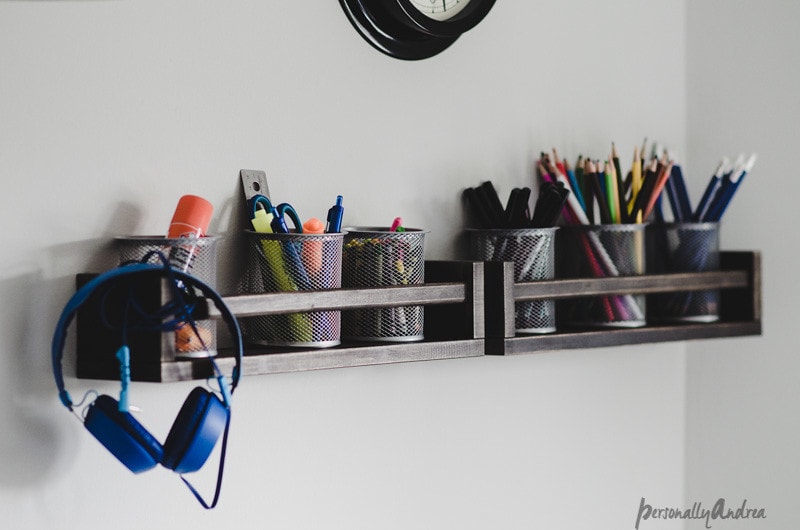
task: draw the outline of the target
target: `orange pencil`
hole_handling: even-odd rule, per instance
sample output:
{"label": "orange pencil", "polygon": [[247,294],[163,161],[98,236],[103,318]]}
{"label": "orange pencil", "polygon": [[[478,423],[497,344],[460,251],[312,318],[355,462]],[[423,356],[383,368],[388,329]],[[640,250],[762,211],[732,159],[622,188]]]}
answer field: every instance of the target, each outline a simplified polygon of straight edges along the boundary
{"label": "orange pencil", "polygon": [[668,163],[662,165],[660,172],[659,172],[654,186],[646,206],[642,213],[643,219],[647,219],[655,205],[656,202],[671,173],[671,169],[673,165],[673,161],[669,161]]}

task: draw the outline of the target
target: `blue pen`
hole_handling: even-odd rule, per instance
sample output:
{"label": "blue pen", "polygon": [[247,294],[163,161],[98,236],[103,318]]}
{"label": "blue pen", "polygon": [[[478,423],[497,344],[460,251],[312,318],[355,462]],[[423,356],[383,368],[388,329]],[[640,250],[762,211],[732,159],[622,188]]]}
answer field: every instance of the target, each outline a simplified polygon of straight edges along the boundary
{"label": "blue pen", "polygon": [[339,233],[341,230],[344,209],[342,205],[343,201],[343,197],[341,195],[337,195],[336,202],[328,211],[327,218],[327,225],[325,231],[327,233]]}

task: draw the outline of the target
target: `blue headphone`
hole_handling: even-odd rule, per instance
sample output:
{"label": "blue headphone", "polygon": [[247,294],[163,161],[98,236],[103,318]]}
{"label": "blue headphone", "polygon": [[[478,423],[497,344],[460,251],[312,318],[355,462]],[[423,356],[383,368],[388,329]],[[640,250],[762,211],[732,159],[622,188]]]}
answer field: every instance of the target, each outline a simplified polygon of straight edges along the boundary
{"label": "blue headphone", "polygon": [[[243,350],[242,338],[238,322],[221,297],[211,287],[195,277],[173,269],[167,264],[136,263],[122,266],[99,275],[78,289],[65,306],[56,326],[52,343],[52,362],[55,380],[61,403],[71,411],[75,405],[65,387],[61,364],[67,329],[79,309],[90,298],[99,297],[102,301],[112,292],[123,293],[127,304],[114,312],[118,322],[109,324],[109,315],[102,315],[103,322],[120,328],[121,344],[116,356],[120,360],[122,388],[119,401],[109,395],[99,395],[87,408],[83,419],[84,425],[112,454],[134,473],[146,471],[159,464],[178,473],[200,503],[208,510],[216,505],[220,492],[230,420],[230,398],[240,379]],[[203,387],[194,388],[184,402],[163,445],[128,412],[127,389],[130,380],[129,351],[126,342],[126,333],[143,329],[168,331],[187,324],[197,331],[192,314],[200,298],[197,293],[214,302],[226,324],[236,350],[236,361],[230,385],[214,360],[210,358],[219,387],[221,397]],[[183,475],[201,469],[221,435],[223,440],[214,501],[207,503]],[[167,278],[172,300],[154,314],[142,315],[136,302],[136,289],[140,282],[155,276]],[[101,303],[101,311],[109,310]]]}

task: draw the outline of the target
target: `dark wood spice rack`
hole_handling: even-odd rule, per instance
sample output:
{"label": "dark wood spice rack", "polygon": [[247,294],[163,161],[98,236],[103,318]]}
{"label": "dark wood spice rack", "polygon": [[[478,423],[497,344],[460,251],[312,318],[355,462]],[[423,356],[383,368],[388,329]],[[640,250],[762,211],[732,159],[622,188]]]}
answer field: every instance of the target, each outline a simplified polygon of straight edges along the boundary
{"label": "dark wood spice rack", "polygon": [[[242,375],[255,375],[414,361],[462,358],[483,356],[485,344],[483,305],[484,263],[462,261],[427,261],[425,266],[426,284],[420,285],[363,289],[345,289],[228,296],[223,297],[231,312],[238,317],[311,311],[415,305],[425,305],[425,340],[410,342],[346,342],[331,348],[286,348],[247,346],[242,368]],[[207,378],[211,374],[209,362],[203,359],[176,359],[170,346],[175,341],[170,333],[140,333],[129,338],[132,380],[162,382]],[[93,379],[118,379],[119,369],[113,353],[119,345],[117,337],[104,331],[97,321],[98,310],[88,303],[77,315],[77,377]],[[231,352],[222,350],[217,357],[218,366],[228,374],[234,363]],[[209,302],[207,312],[210,318],[220,318],[218,310]],[[159,298],[160,284],[156,282],[150,287],[154,300]],[[89,275],[79,275],[78,284],[84,283]]]}
{"label": "dark wood spice rack", "polygon": [[[510,355],[552,350],[615,346],[620,345],[756,335],[761,335],[761,279],[760,254],[756,252],[721,252],[720,257],[720,270],[711,272],[666,274],[594,279],[568,279],[514,284],[512,263],[486,263],[485,278],[486,286],[486,314],[492,316],[486,323],[486,354],[491,355]],[[557,333],[544,335],[514,335],[514,302],[541,299],[552,299],[619,294],[658,293],[701,290],[720,289],[720,320],[712,323],[649,324],[642,328],[560,329]],[[500,292],[488,285],[502,285]]]}
{"label": "dark wood spice rack", "polygon": [[[243,376],[405,362],[530,353],[541,351],[754,335],[761,335],[761,294],[760,254],[756,252],[722,252],[719,272],[652,275],[595,279],[559,280],[514,284],[511,264],[458,261],[426,261],[426,284],[415,286],[260,294],[223,297],[236,317],[318,310],[346,310],[356,308],[425,305],[425,340],[416,342],[347,342],[332,348],[315,349],[247,347],[243,364]],[[514,301],[612,294],[669,292],[721,288],[721,319],[713,323],[654,325],[629,329],[571,329],[545,335],[514,335]],[[162,333],[131,337],[131,375],[133,380],[161,382],[200,379],[210,376],[209,362],[203,359],[175,359]],[[77,377],[93,379],[117,379],[120,372],[114,356],[116,338],[100,331],[90,305],[78,313]],[[225,372],[234,365],[230,352],[221,350],[216,358]],[[209,318],[220,317],[215,308],[208,307]],[[159,297],[160,285],[153,285],[154,297]],[[86,280],[86,275],[79,275],[79,283]]]}

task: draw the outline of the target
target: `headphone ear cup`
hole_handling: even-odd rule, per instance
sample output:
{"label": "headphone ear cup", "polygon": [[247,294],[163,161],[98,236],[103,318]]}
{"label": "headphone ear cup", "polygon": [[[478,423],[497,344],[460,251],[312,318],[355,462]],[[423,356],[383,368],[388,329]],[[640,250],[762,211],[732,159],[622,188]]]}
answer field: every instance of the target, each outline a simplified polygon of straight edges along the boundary
{"label": "headphone ear cup", "polygon": [[151,469],[163,459],[163,449],[160,443],[128,412],[120,412],[117,400],[107,395],[100,395],[89,408],[84,421],[85,427],[119,460],[134,473],[139,473]]}
{"label": "headphone ear cup", "polygon": [[164,444],[164,453],[161,461],[162,465],[179,473],[187,473],[199,470],[210,455],[218,439],[225,429],[229,418],[230,411],[216,395],[200,387],[196,387],[189,395],[185,401],[170,431]]}

